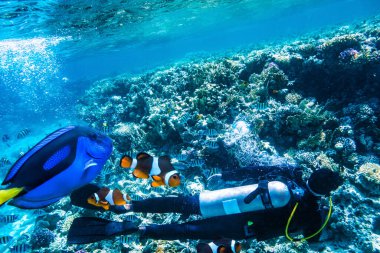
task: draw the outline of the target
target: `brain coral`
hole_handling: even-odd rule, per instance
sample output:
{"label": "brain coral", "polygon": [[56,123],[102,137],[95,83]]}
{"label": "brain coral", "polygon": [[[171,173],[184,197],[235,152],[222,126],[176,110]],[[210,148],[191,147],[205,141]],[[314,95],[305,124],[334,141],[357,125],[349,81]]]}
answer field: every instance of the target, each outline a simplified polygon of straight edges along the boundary
{"label": "brain coral", "polygon": [[361,165],[358,172],[357,177],[357,181],[364,189],[368,190],[369,193],[375,195],[380,195],[380,166],[379,164],[371,163],[366,163],[362,165]]}

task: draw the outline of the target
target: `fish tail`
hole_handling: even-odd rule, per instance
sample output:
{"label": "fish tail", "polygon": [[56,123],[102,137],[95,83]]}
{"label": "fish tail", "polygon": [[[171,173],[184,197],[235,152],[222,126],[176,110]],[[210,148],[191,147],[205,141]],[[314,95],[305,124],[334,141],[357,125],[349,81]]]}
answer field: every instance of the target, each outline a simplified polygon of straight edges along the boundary
{"label": "fish tail", "polygon": [[24,188],[22,187],[18,188],[16,187],[14,188],[7,189],[3,190],[0,190],[0,205],[4,204],[6,202],[11,199],[15,197],[22,192]]}
{"label": "fish tail", "polygon": [[120,160],[120,166],[123,168],[130,168],[132,164],[133,160],[130,156],[124,155]]}

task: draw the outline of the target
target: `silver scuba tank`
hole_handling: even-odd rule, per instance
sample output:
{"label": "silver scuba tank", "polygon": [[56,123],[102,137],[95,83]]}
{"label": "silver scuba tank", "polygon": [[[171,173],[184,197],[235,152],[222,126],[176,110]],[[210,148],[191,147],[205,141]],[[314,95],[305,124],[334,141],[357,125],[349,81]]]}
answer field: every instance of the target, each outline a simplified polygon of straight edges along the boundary
{"label": "silver scuba tank", "polygon": [[[248,204],[246,204],[243,199],[258,188],[258,184],[254,184],[243,186],[212,191],[201,192],[199,197],[200,205],[200,209],[202,216],[206,218],[211,217],[219,216],[264,210],[265,206],[260,195],[255,198]],[[268,182],[268,191],[273,208],[278,208],[283,207],[288,204],[291,198],[291,194],[289,188],[285,183],[278,181]]]}

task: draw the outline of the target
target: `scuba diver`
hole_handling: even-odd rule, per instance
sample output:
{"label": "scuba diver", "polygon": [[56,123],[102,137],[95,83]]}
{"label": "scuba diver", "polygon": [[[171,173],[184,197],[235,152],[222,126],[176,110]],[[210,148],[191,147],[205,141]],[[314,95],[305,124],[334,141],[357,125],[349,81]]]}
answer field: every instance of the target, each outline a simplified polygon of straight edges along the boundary
{"label": "scuba diver", "polygon": [[[114,201],[117,197],[109,189],[101,196],[102,189],[95,185],[87,185],[71,193],[71,204],[94,210],[107,210],[117,213],[135,212],[150,213],[176,213],[201,215],[203,219],[180,223],[159,225],[153,224],[141,226],[129,221],[118,222],[94,217],[81,217],[75,219],[68,233],[68,244],[75,244],[89,243],[118,236],[137,233],[143,238],[167,240],[198,239],[215,241],[227,238],[236,240],[254,238],[258,240],[264,240],[284,235],[291,241],[306,240],[317,241],[321,232],[328,222],[332,211],[332,205],[331,196],[329,200],[329,207],[322,207],[319,202],[322,196],[327,196],[341,185],[342,180],[337,173],[327,169],[319,169],[313,172],[306,182],[302,178],[302,172],[299,167],[259,166],[251,166],[223,172],[222,179],[227,180],[244,180],[248,178],[252,179],[241,186],[211,191],[206,191],[194,196],[162,197],[157,197],[131,202],[125,194]],[[302,232],[303,238],[292,238],[291,233]],[[201,251],[205,252],[221,252],[219,251]],[[108,209],[102,205],[107,204]]]}

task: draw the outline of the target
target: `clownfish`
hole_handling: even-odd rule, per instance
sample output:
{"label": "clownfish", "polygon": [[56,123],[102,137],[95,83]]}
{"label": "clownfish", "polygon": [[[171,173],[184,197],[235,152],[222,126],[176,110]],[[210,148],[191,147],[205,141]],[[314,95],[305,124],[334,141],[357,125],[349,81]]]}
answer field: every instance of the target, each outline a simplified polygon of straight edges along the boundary
{"label": "clownfish", "polygon": [[208,243],[200,243],[196,246],[197,252],[198,253],[239,253],[241,250],[241,245],[240,243],[235,241],[236,240],[224,239],[221,239]]}
{"label": "clownfish", "polygon": [[176,171],[171,163],[170,159],[171,158],[167,156],[153,157],[146,153],[142,152],[137,155],[137,159],[133,159],[129,156],[123,156],[120,161],[120,166],[123,168],[129,168],[134,169],[133,174],[136,178],[140,178],[145,179],[152,177],[153,181],[151,184],[152,187],[157,187],[163,185],[167,185],[173,187],[180,185],[180,177],[178,171]]}
{"label": "clownfish", "polygon": [[92,205],[99,207],[103,207],[105,210],[109,210],[110,206],[113,205],[118,205],[116,206],[124,205],[129,201],[132,199],[126,194],[124,194],[119,190],[118,189],[112,190],[106,187],[105,187],[100,189],[95,193],[94,193],[88,197],[87,202]]}

